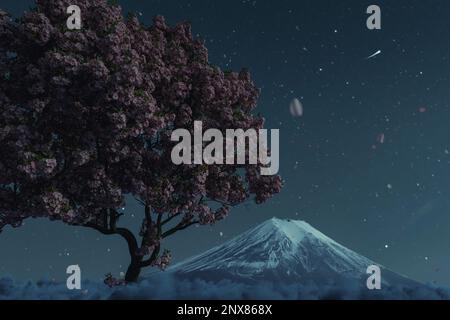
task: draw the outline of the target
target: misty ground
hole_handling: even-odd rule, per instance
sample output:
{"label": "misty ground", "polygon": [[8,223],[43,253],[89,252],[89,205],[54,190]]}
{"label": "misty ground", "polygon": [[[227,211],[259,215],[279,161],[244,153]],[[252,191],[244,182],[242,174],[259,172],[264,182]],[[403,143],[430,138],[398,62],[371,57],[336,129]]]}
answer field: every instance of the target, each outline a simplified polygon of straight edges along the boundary
{"label": "misty ground", "polygon": [[366,288],[356,286],[351,282],[317,286],[313,284],[285,284],[262,282],[255,284],[242,284],[224,280],[218,283],[212,283],[197,279],[185,280],[179,280],[167,274],[154,279],[144,279],[139,284],[110,288],[102,283],[86,281],[82,283],[81,290],[68,290],[65,283],[54,283],[47,281],[21,283],[5,277],[0,279],[0,299],[39,299],[52,300],[81,299],[86,300],[109,299],[259,299],[290,300],[305,299],[309,300],[326,299],[437,299],[450,299],[450,289],[431,287],[409,288],[400,286],[383,288],[379,291],[370,291]]}

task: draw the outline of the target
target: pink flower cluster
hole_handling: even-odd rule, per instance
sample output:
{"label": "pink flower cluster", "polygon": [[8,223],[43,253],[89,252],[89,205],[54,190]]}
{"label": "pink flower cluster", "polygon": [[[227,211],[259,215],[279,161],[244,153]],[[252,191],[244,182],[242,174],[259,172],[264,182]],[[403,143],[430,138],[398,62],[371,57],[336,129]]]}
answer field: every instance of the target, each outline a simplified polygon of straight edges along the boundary
{"label": "pink flower cluster", "polygon": [[62,220],[67,223],[71,223],[75,217],[75,212],[71,207],[68,199],[64,198],[64,196],[59,192],[53,191],[55,192],[48,192],[42,196],[42,202],[45,209],[50,219]]}
{"label": "pink flower cluster", "polygon": [[122,279],[118,279],[113,277],[111,273],[108,273],[105,277],[104,282],[108,287],[113,288],[119,286],[121,286],[126,285],[126,281]]}
{"label": "pink flower cluster", "polygon": [[[181,23],[173,27],[168,26],[163,17],[157,16],[151,26],[142,25],[134,15],[124,19],[120,6],[109,5],[106,0],[76,0],[82,12],[82,29],[71,31],[66,28],[67,8],[73,2],[69,0],[36,0],[36,9],[29,11],[15,22],[0,10],[0,184],[0,231],[6,225],[19,226],[24,219],[37,216],[61,220],[69,224],[107,228],[103,213],[123,207],[125,195],[130,195],[152,208],[153,221],[160,215],[165,219],[177,216],[182,222],[179,228],[195,223],[212,224],[226,216],[231,207],[250,199],[262,203],[281,190],[280,176],[259,176],[260,165],[173,165],[170,153],[175,143],[170,140],[172,131],[181,127],[191,131],[195,120],[203,121],[204,129],[215,128],[223,131],[229,128],[258,129],[263,127],[264,119],[253,114],[259,93],[247,70],[239,72],[224,72],[209,62],[207,49],[202,41],[194,38],[189,23]],[[144,239],[143,254],[148,254],[161,241],[145,222],[141,235]],[[168,254],[159,258],[159,264],[164,267],[170,259]]]}
{"label": "pink flower cluster", "polygon": [[172,260],[172,256],[169,250],[164,250],[163,254],[158,257],[153,264],[155,266],[164,271],[170,264],[171,260]]}

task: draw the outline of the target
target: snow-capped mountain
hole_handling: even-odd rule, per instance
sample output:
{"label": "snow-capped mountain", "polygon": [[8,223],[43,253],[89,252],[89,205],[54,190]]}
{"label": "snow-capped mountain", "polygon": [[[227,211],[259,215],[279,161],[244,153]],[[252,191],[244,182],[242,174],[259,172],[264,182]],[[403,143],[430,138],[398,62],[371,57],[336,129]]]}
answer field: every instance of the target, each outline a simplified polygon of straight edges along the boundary
{"label": "snow-capped mountain", "polygon": [[0,277],[0,299],[138,299],[171,299],[194,300],[198,299],[259,300],[364,299],[450,299],[450,289],[426,286],[398,275],[382,267],[382,290],[368,290],[366,286],[367,275],[366,271],[367,267],[376,263],[344,247],[304,222],[273,218],[221,245],[178,264],[164,272],[155,270],[141,279],[139,283],[109,288],[102,282],[92,281],[83,281],[83,290],[67,290],[66,282],[43,281],[36,284],[28,283],[14,283],[13,279]]}
{"label": "snow-capped mountain", "polygon": [[218,281],[225,279],[242,282],[251,282],[264,280],[269,281],[304,283],[312,282],[316,284],[336,283],[338,281],[352,279],[364,286],[367,278],[366,270],[369,265],[379,265],[382,270],[382,284],[391,284],[420,285],[415,282],[392,272],[363,256],[341,245],[314,228],[306,222],[273,218],[223,244],[173,266],[168,271],[182,277],[197,278],[212,281]]}

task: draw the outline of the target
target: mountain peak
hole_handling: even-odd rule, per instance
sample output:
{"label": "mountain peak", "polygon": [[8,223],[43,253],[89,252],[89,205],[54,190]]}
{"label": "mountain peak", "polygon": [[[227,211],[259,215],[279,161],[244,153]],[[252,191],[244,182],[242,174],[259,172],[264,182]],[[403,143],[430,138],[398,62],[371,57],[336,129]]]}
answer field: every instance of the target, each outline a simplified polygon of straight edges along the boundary
{"label": "mountain peak", "polygon": [[333,274],[337,275],[348,274],[355,277],[365,274],[367,266],[373,263],[368,259],[346,248],[329,238],[306,222],[286,219],[272,218],[217,247],[211,249],[198,256],[188,259],[172,267],[171,270],[180,274],[208,274],[214,278],[220,273],[227,277],[231,276],[255,280],[259,278],[270,277],[290,281],[308,275],[328,275]]}
{"label": "mountain peak", "polygon": [[[311,281],[315,283],[334,281],[341,279],[353,279],[359,282],[367,277],[366,271],[368,266],[376,263],[359,254],[339,244],[316,229],[306,222],[297,220],[281,219],[274,217],[224,243],[201,254],[188,259],[168,269],[179,276],[198,277],[206,280],[219,281],[226,279],[241,281],[270,281],[292,283]],[[403,278],[385,270],[383,274],[389,273],[388,278],[396,282],[403,281]]]}
{"label": "mountain peak", "polygon": [[[330,243],[331,242],[337,244],[335,241],[328,237],[324,234],[316,229],[308,223],[304,221],[300,220],[284,219],[274,217],[269,220],[261,224],[260,227],[265,228],[273,228],[277,230],[285,236],[294,243],[299,243],[306,237],[314,238],[318,240]],[[254,228],[258,230],[258,227]]]}

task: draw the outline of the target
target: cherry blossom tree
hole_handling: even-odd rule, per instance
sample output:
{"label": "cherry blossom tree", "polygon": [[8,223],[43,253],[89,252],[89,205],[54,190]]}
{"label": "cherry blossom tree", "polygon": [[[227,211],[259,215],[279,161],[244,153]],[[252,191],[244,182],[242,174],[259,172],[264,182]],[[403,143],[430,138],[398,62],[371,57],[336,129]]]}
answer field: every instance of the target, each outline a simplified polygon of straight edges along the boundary
{"label": "cherry blossom tree", "polygon": [[[0,10],[0,231],[6,226],[19,227],[26,218],[44,218],[61,221],[70,225],[94,229],[105,235],[118,235],[127,241],[131,261],[125,277],[126,282],[136,282],[142,268],[150,266],[166,267],[170,261],[170,252],[161,249],[162,240],[195,224],[210,225],[226,217],[232,207],[249,200],[261,203],[280,191],[282,185],[280,176],[260,176],[260,165],[173,165],[170,153],[174,145],[170,138],[173,129],[184,128],[192,132],[194,120],[202,121],[205,128],[217,128],[224,131],[228,128],[263,129],[264,119],[253,114],[259,93],[246,70],[239,72],[225,72],[209,62],[207,50],[202,41],[193,38],[189,23],[182,23],[170,28],[161,16],[156,17],[150,27],[141,23],[134,14],[124,18],[120,6],[111,4],[104,0],[36,0],[36,7],[15,20]],[[142,204],[142,225],[139,235],[119,226],[120,208],[126,205],[127,194]],[[82,28],[78,30],[67,30],[67,7],[74,4],[81,8]]]}

